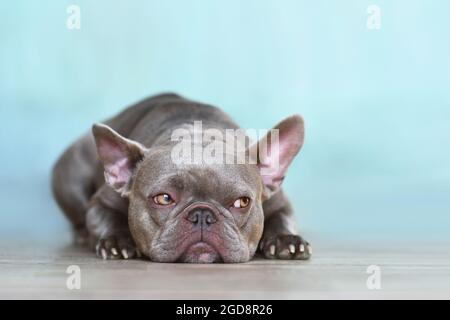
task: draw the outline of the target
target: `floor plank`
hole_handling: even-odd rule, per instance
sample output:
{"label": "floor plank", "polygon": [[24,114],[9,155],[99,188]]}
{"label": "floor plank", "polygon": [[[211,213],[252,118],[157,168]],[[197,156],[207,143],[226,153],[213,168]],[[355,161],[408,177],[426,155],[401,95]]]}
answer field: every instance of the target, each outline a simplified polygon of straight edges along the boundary
{"label": "floor plank", "polygon": [[[335,249],[316,247],[312,261],[273,261],[257,259],[245,264],[225,265],[162,264],[139,260],[117,261],[103,261],[97,258],[89,251],[71,246],[56,247],[48,246],[33,248],[16,245],[2,245],[0,252],[0,299],[49,299],[219,299],[392,299],[401,298],[450,299],[450,253],[448,248],[416,248],[416,250],[395,248],[388,250]],[[67,277],[66,268],[71,265],[78,265],[81,270],[81,290],[69,290],[66,286]],[[369,265],[378,265],[381,269],[381,290],[369,290],[366,285],[368,275],[366,271]]]}

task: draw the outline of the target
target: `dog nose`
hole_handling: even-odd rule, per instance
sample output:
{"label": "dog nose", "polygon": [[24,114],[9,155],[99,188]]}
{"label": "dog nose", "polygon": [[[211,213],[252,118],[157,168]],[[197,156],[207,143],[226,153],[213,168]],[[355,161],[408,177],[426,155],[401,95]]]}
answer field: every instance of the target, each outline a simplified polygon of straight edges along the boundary
{"label": "dog nose", "polygon": [[214,213],[209,209],[205,208],[196,208],[189,212],[189,213],[187,217],[187,220],[191,222],[196,226],[206,227],[211,225],[218,221],[217,220]]}

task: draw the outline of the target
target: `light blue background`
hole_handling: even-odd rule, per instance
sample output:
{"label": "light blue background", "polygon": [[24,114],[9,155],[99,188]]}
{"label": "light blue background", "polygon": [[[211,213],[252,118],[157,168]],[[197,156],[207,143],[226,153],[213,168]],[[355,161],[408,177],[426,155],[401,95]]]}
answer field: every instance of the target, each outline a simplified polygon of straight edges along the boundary
{"label": "light blue background", "polygon": [[[58,154],[93,123],[111,115],[133,102],[160,91],[172,91],[222,107],[245,128],[268,128],[287,115],[300,112],[306,120],[306,144],[289,173],[284,187],[293,200],[302,230],[311,238],[326,238],[331,243],[348,240],[369,241],[442,242],[450,240],[450,1],[355,1],[240,1],[236,0],[158,1],[50,1],[0,1],[0,103],[1,113],[0,204],[0,231],[2,236],[32,235],[38,239],[66,232],[69,226],[53,202],[49,190],[49,171]],[[382,15],[382,29],[377,31],[366,29],[367,7],[371,4],[380,5]],[[68,4],[78,4],[81,9],[81,31],[71,31],[66,28]]]}

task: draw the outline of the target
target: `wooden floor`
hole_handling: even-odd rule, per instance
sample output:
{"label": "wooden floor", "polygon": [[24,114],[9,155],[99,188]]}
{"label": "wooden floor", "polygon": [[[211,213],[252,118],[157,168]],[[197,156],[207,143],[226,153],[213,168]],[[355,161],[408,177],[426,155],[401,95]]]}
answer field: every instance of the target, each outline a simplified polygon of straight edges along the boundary
{"label": "wooden floor", "polygon": [[[52,299],[202,299],[345,299],[349,298],[364,299],[427,298],[450,299],[450,250],[446,248],[427,247],[411,249],[372,250],[335,249],[315,247],[313,260],[306,262],[271,261],[258,259],[246,264],[224,265],[161,264],[135,260],[123,261],[102,261],[86,250],[69,246],[57,248],[46,246],[31,249],[29,245],[1,245],[0,250],[0,298],[5,299],[25,298]],[[81,290],[68,290],[66,284],[68,275],[65,270],[71,265],[79,265],[81,272]],[[366,285],[368,275],[366,271],[369,265],[378,265],[381,269],[381,290],[369,290]]]}

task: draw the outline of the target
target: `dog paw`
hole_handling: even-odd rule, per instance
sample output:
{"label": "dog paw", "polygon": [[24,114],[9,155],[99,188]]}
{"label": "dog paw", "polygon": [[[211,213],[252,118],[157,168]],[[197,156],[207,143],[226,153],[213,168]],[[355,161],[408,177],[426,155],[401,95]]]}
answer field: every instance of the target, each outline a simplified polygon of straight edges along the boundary
{"label": "dog paw", "polygon": [[97,256],[104,260],[113,259],[127,259],[140,258],[141,256],[134,242],[130,236],[112,236],[99,239],[96,245],[95,249]]}
{"label": "dog paw", "polygon": [[270,259],[295,260],[307,260],[311,257],[312,253],[312,248],[310,244],[298,235],[280,235],[271,237],[263,238],[260,243],[260,251],[264,256],[265,258]]}

